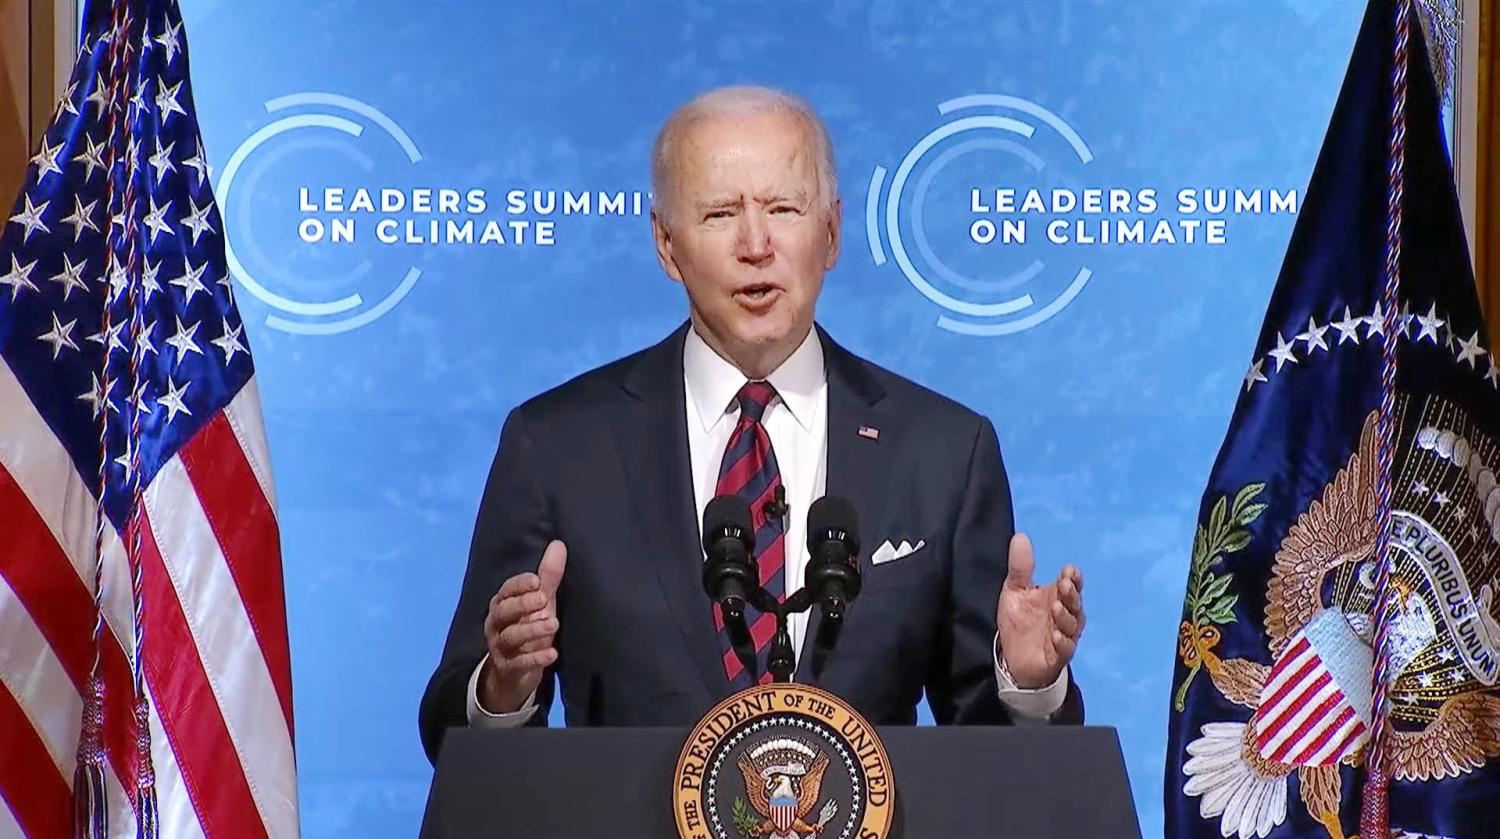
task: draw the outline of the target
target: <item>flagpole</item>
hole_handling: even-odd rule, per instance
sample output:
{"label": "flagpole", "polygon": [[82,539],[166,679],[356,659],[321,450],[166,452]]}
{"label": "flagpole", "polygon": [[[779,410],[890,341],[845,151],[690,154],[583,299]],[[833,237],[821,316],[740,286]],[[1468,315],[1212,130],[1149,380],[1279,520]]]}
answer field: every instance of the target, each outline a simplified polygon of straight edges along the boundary
{"label": "flagpole", "polygon": [[1389,633],[1392,609],[1391,568],[1392,475],[1394,458],[1399,295],[1401,272],[1407,81],[1410,27],[1410,0],[1395,0],[1395,31],[1392,76],[1392,96],[1388,160],[1387,223],[1384,280],[1381,298],[1384,309],[1384,328],[1382,334],[1381,394],[1377,430],[1377,572],[1374,596],[1374,666],[1372,670],[1372,730],[1365,761],[1366,774],[1362,792],[1360,832],[1362,839],[1386,839],[1389,833],[1388,778],[1384,761],[1385,743],[1390,731],[1388,690],[1390,661]]}

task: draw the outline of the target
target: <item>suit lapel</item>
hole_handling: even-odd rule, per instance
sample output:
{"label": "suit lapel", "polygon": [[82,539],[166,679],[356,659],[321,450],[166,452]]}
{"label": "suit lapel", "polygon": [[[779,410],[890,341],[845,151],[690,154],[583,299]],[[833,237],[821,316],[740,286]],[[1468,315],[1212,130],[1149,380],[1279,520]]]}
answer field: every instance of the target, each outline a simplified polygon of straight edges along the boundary
{"label": "suit lapel", "polygon": [[688,444],[682,358],[687,325],[640,357],[635,367],[627,372],[621,386],[635,398],[627,414],[616,426],[628,485],[637,492],[629,502],[638,508],[637,522],[647,564],[653,568],[691,658],[713,697],[724,696],[728,689],[709,601],[701,585],[702,548],[699,542]]}
{"label": "suit lapel", "polygon": [[[884,390],[871,373],[869,366],[839,346],[818,326],[818,333],[823,345],[828,388],[828,405],[826,435],[827,456],[825,494],[844,498],[852,503],[859,516],[861,547],[861,571],[869,569],[868,556],[873,547],[870,543],[881,525],[887,496],[886,485],[890,467],[891,429],[887,428],[882,439],[871,439],[859,432],[863,428],[879,430],[885,427]],[[821,619],[820,611],[814,605],[798,657],[797,682],[815,682],[811,666],[811,656]]]}

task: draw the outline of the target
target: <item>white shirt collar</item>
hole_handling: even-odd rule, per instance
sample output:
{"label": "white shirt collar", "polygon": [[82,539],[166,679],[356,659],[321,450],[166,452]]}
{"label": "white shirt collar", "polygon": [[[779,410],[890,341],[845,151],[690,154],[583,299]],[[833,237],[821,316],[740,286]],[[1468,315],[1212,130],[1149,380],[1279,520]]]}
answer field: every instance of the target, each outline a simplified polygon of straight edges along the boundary
{"label": "white shirt collar", "polygon": [[[705,433],[730,412],[740,389],[748,378],[730,362],[717,354],[698,334],[695,328],[689,328],[684,348],[684,372],[688,398],[694,406]],[[808,335],[793,353],[766,380],[775,388],[782,402],[804,431],[811,431],[817,399],[826,385],[823,349],[815,329],[809,329]]]}

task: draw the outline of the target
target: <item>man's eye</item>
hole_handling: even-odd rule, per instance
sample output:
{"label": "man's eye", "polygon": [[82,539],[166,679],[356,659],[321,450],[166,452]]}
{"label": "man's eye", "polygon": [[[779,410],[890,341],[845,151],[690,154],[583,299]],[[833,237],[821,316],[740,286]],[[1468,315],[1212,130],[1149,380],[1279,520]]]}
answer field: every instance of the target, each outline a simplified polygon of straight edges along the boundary
{"label": "man's eye", "polygon": [[711,211],[705,215],[705,219],[711,220],[716,219],[727,218],[731,214],[726,210],[714,210],[716,211]]}
{"label": "man's eye", "polygon": [[778,214],[795,213],[799,212],[796,207],[787,205],[774,207],[772,210],[772,214]]}

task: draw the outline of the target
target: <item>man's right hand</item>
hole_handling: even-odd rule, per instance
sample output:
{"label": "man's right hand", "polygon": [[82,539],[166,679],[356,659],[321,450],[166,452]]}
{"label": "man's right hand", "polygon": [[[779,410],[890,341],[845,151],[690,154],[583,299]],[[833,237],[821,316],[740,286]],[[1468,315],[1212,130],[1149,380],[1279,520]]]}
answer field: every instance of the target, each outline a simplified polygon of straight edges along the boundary
{"label": "man's right hand", "polygon": [[559,658],[554,642],[558,626],[556,596],[566,565],[566,548],[563,542],[554,540],[545,547],[537,573],[522,573],[507,579],[490,602],[484,630],[489,656],[481,677],[478,693],[481,707],[492,713],[517,712],[537,688],[546,668]]}

